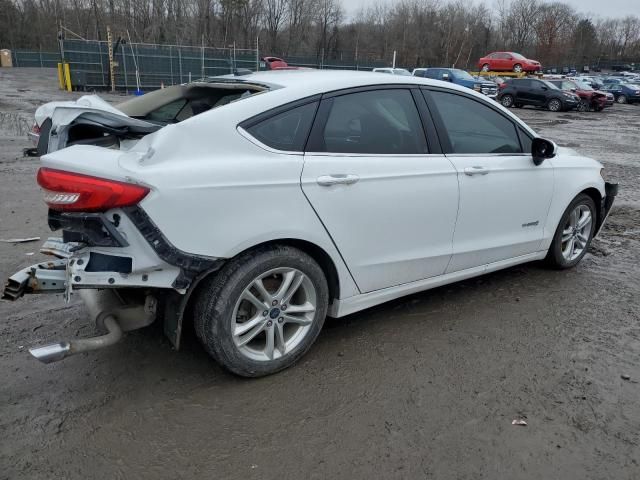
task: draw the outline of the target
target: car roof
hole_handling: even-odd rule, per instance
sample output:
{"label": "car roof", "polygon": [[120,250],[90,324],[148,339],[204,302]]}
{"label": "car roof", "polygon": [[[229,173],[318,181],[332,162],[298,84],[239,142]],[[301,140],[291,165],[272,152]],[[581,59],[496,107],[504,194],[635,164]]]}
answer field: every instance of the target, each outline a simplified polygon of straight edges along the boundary
{"label": "car roof", "polygon": [[283,88],[287,90],[293,101],[296,97],[300,98],[337,90],[363,86],[407,84],[445,86],[468,93],[468,89],[449,83],[422,77],[404,76],[391,76],[384,73],[343,70],[286,70],[282,71],[262,71],[237,77],[239,81],[243,81],[270,86],[274,90]]}

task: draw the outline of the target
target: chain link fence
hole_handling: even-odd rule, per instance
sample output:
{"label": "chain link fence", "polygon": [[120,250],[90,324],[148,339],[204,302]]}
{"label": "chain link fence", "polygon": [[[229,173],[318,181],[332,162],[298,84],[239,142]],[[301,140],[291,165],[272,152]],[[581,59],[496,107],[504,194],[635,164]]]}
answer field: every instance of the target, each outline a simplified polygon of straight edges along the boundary
{"label": "chain link fence", "polygon": [[[115,88],[123,91],[151,90],[166,86],[188,82],[200,78],[229,74],[239,69],[258,70],[265,68],[256,49],[240,49],[140,43],[128,43],[120,39],[113,42],[113,72]],[[69,64],[73,89],[78,90],[107,90],[111,88],[111,78],[108,45],[107,41],[66,39],[61,44],[58,52],[12,50],[13,65],[17,67],[55,67],[63,60]],[[324,55],[303,55],[285,56],[288,65],[320,69],[369,70],[379,66],[387,66],[383,61],[360,61],[355,57],[345,57],[341,54],[338,58],[324,58]]]}

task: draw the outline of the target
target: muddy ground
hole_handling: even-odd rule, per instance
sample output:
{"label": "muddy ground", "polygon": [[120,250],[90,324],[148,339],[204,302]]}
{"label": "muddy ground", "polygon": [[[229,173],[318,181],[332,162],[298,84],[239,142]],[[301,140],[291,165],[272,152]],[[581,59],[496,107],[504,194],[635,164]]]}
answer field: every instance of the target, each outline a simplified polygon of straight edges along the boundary
{"label": "muddy ground", "polygon": [[[183,350],[175,353],[156,325],[133,333],[111,348],[44,366],[29,356],[26,347],[65,338],[90,335],[93,331],[80,304],[65,305],[60,296],[30,297],[14,303],[0,302],[0,479],[174,479],[178,478],[241,479],[401,479],[640,479],[640,156],[640,106],[616,106],[602,113],[552,113],[528,109],[516,111],[543,135],[604,162],[609,176],[621,182],[621,195],[605,230],[577,269],[557,272],[538,264],[525,265],[394,301],[340,320],[329,321],[316,344],[298,365],[277,375],[257,380],[243,380],[223,372],[205,353],[188,330]],[[0,70],[0,238],[46,236],[45,208],[33,178],[39,161],[19,156],[34,108],[45,101],[78,96],[57,91],[53,72],[34,69]],[[3,278],[38,258],[38,243],[0,245],[0,274]],[[514,418],[526,418],[528,427],[511,426]]]}

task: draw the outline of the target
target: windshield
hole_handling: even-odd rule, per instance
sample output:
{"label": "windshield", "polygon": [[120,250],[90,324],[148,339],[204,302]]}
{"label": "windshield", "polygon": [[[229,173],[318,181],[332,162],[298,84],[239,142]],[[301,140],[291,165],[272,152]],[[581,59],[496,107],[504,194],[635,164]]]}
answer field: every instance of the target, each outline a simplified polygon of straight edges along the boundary
{"label": "windshield", "polygon": [[456,78],[462,80],[469,80],[473,81],[476,79],[467,72],[463,70],[457,69],[455,69],[451,71],[455,77]]}
{"label": "windshield", "polygon": [[586,81],[576,80],[575,82],[576,84],[580,89],[589,91],[593,90],[593,89]]}
{"label": "windshield", "polygon": [[411,74],[408,70],[399,68],[397,68],[393,70],[393,73],[397,75],[410,76],[411,76]]}
{"label": "windshield", "polygon": [[525,57],[520,54],[513,52],[511,52],[511,54],[514,58],[522,60],[526,59]]}
{"label": "windshield", "polygon": [[542,80],[540,80],[544,85],[551,89],[559,89],[557,90],[561,89],[559,88],[554,84],[548,81]]}
{"label": "windshield", "polygon": [[628,88],[638,90],[640,89],[640,86],[636,84],[633,84],[627,83],[623,85],[627,87]]}

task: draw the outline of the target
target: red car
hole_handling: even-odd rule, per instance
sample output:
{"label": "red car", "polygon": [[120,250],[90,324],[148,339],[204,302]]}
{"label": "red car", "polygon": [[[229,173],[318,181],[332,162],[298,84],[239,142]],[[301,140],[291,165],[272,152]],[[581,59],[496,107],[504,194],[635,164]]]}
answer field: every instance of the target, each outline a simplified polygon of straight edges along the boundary
{"label": "red car", "polygon": [[580,111],[588,111],[586,110],[601,111],[607,106],[607,96],[605,92],[597,91],[590,86],[577,81],[563,79],[561,80],[549,80],[549,82],[555,85],[562,90],[572,92],[580,96],[581,102],[577,109]]}
{"label": "red car", "polygon": [[297,70],[302,69],[301,67],[289,66],[283,59],[276,57],[264,57],[261,59],[264,63],[264,67],[268,70]]}
{"label": "red car", "polygon": [[524,56],[514,52],[494,52],[481,58],[478,62],[478,68],[482,71],[512,71],[517,73],[526,72],[536,72],[541,70],[541,64],[537,61],[525,58]]}

